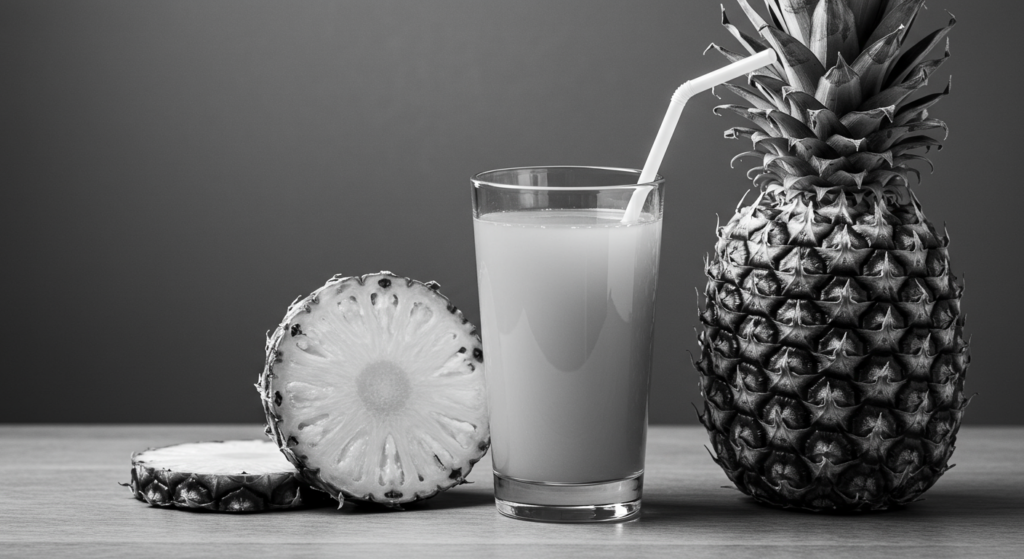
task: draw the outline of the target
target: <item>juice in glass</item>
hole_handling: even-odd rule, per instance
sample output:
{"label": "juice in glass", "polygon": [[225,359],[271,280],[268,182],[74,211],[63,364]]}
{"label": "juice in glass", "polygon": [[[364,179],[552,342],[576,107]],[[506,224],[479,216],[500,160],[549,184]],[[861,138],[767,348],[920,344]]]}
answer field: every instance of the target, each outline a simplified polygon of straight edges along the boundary
{"label": "juice in glass", "polygon": [[661,238],[660,190],[654,190],[647,209],[636,222],[622,223],[624,207],[636,187],[602,190],[600,183],[592,188],[548,190],[551,182],[635,182],[635,176],[626,171],[594,176],[587,172],[550,172],[524,180],[523,175],[498,177],[511,181],[549,184],[492,193],[500,201],[476,204],[496,211],[475,211],[474,228],[496,494],[500,511],[508,515],[539,520],[615,520],[638,513],[644,463],[648,393],[652,349],[655,291]]}

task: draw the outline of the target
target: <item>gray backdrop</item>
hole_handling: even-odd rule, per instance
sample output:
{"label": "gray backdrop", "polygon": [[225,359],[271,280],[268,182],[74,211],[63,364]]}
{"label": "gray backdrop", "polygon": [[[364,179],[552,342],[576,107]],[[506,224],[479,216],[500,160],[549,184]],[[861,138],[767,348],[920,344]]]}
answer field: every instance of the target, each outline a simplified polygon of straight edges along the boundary
{"label": "gray backdrop", "polygon": [[[474,323],[478,320],[468,179],[475,171],[536,163],[641,167],[672,91],[683,80],[721,65],[722,58],[700,54],[711,40],[734,47],[720,25],[718,1],[527,1],[435,0],[304,2],[192,1],[6,1],[0,3],[0,150],[3,343],[2,422],[256,422],[263,417],[253,384],[262,366],[265,331],[275,326],[294,297],[311,291],[335,273],[358,274],[386,269],[423,280],[434,279]],[[953,57],[929,88],[938,91],[951,71],[956,77],[953,92],[932,113],[950,124],[952,134],[918,192],[932,221],[949,225],[955,272],[967,274],[966,308],[974,358],[966,390],[979,393],[966,416],[969,423],[1022,423],[1021,336],[1021,192],[1012,163],[1020,154],[1016,126],[1024,3],[934,0],[915,26],[916,37],[946,21],[948,8],[962,20],[952,34]],[[722,139],[722,130],[743,122],[710,114],[717,100],[707,93],[690,102],[662,170],[668,179],[651,416],[653,422],[694,422],[692,403],[700,400],[687,350],[695,350],[695,289],[703,286],[702,257],[712,246],[717,213],[727,220],[748,185],[743,170],[729,170],[729,158],[747,146]],[[744,21],[738,7],[726,2],[734,21]]]}

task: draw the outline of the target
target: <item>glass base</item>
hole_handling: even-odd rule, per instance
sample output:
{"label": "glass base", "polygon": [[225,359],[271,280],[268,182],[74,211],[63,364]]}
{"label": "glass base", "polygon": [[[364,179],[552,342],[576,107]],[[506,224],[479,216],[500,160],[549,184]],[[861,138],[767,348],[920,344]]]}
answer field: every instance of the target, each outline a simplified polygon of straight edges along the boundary
{"label": "glass base", "polygon": [[582,484],[528,482],[511,478],[494,473],[495,498],[497,510],[503,515],[512,518],[535,521],[568,523],[577,522],[618,522],[632,520],[640,515],[643,473],[625,479],[607,482]]}

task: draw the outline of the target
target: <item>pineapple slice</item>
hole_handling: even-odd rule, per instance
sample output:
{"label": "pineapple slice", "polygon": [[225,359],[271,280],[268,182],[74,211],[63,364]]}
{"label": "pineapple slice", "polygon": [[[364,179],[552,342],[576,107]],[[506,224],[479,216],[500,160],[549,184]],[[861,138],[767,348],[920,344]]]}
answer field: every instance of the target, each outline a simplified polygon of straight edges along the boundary
{"label": "pineapple slice", "polygon": [[261,440],[235,440],[181,444],[149,450],[132,455],[132,480],[128,485],[137,499],[155,506],[201,509],[224,512],[251,512],[295,508],[314,502],[322,502],[326,498],[318,498],[319,492],[313,491],[300,480],[296,468],[285,459],[274,444]]}
{"label": "pineapple slice", "polygon": [[474,326],[437,291],[437,283],[422,283],[385,272],[357,277],[335,277],[309,296],[293,303],[279,328],[268,338],[266,366],[258,385],[268,420],[268,433],[308,482],[342,502],[346,498],[395,506],[430,497],[462,482],[490,445],[481,343]]}

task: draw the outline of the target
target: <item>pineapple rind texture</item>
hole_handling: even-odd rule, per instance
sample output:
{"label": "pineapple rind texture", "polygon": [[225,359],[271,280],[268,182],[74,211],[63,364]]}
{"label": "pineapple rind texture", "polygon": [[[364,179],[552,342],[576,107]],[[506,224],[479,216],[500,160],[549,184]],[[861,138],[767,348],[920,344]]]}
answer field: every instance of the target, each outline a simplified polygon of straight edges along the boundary
{"label": "pineapple rind texture", "polygon": [[[298,468],[303,479],[312,486],[332,496],[341,505],[347,500],[376,503],[400,510],[403,505],[432,497],[465,481],[474,466],[485,454],[490,444],[483,378],[482,346],[476,328],[440,292],[436,282],[424,283],[385,272],[351,277],[336,276],[307,297],[297,299],[289,308],[282,323],[267,339],[265,368],[256,387],[260,393],[267,419],[266,433],[280,448],[285,457]],[[353,399],[345,401],[350,409],[334,408],[339,413],[352,413],[363,419],[334,430],[353,439],[363,429],[389,433],[378,441],[380,448],[373,448],[370,442],[362,448],[383,453],[380,470],[370,466],[363,467],[376,477],[372,480],[361,478],[341,462],[313,456],[322,440],[295,417],[298,410],[289,407],[288,382],[283,382],[277,369],[289,358],[286,340],[310,333],[308,318],[324,300],[334,300],[342,291],[354,298],[366,296],[380,302],[394,294],[396,311],[400,293],[404,312],[406,301],[415,298],[439,310],[424,325],[425,331],[443,332],[448,342],[460,347],[457,352],[453,349],[449,365],[467,374],[457,385],[449,384],[445,398],[468,397],[472,402],[464,402],[477,416],[455,423],[474,427],[471,433],[455,433],[463,447],[431,447],[430,470],[413,471],[415,465],[409,456],[414,449],[423,451],[443,437],[429,438],[425,444],[410,433],[404,434],[384,426],[389,420],[387,413],[368,414],[362,409],[366,402]],[[387,330],[382,357],[408,341],[400,324],[383,319],[377,326]],[[418,427],[452,419],[428,413],[429,419],[421,418]],[[368,347],[376,343],[366,338],[360,345]],[[354,348],[337,347],[339,351],[354,353]],[[368,456],[362,462],[369,465],[374,457]],[[402,455],[398,446],[404,446],[408,454]],[[328,466],[313,466],[314,462]]]}
{"label": "pineapple rind texture", "polygon": [[246,513],[293,509],[323,503],[327,500],[323,493],[313,489],[300,478],[298,471],[287,471],[250,475],[240,472],[236,475],[200,473],[183,471],[148,465],[146,457],[148,452],[161,449],[150,449],[132,455],[131,481],[127,485],[136,499],[154,506],[206,510],[215,512]]}
{"label": "pineapple rind texture", "polygon": [[[706,407],[699,416],[710,435],[715,460],[739,490],[767,504],[821,511],[879,510],[916,501],[947,469],[966,404],[962,389],[970,358],[960,305],[963,288],[949,269],[948,237],[935,231],[909,187],[910,163],[928,160],[910,151],[942,146],[925,133],[947,130],[944,122],[930,118],[927,110],[950,90],[908,100],[949,55],[927,61],[928,52],[941,42],[956,20],[898,55],[921,1],[902,0],[835,7],[841,0],[821,0],[817,16],[797,17],[802,9],[814,10],[814,3],[769,0],[773,18],[761,20],[744,0],[739,1],[764,40],[743,35],[723,17],[729,32],[745,38],[750,50],[775,47],[782,63],[750,77],[750,87],[725,88],[755,106],[725,105],[715,110],[745,116],[757,128],[732,128],[725,137],[751,141],[752,149],[737,156],[758,158],[761,164],[748,173],[760,195],[718,230],[716,248],[704,267],[708,278],[696,366]],[[854,62],[828,53],[821,45],[851,46],[847,40],[823,35],[844,29],[869,38]],[[794,30],[816,46],[813,53],[785,32]],[[836,58],[831,70],[815,63],[814,56]],[[856,12],[869,4],[874,13]]]}

